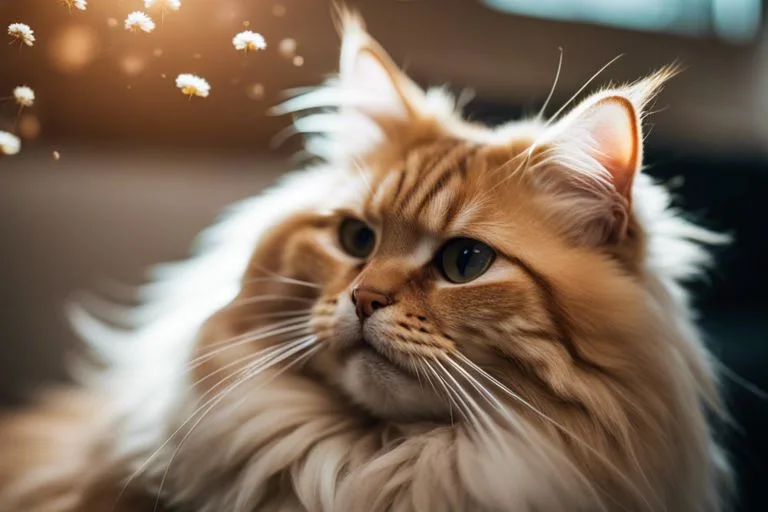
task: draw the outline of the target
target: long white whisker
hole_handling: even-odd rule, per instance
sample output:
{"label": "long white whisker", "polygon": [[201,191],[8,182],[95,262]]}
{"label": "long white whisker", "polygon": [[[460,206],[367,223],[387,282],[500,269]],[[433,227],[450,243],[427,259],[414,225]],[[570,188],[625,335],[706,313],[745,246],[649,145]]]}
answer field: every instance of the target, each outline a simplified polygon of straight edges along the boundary
{"label": "long white whisker", "polygon": [[[195,422],[176,447],[166,467],[158,489],[157,498],[155,503],[154,512],[157,512],[159,507],[162,489],[169,473],[172,463],[183,445],[207,414],[230,393],[246,382],[266,369],[275,365],[303,350],[310,347],[317,342],[317,336],[311,336],[306,339],[306,343],[302,344],[279,356],[272,361],[267,365],[263,365],[258,368],[252,369],[246,369],[245,376],[217,396],[215,400],[208,408]],[[296,363],[299,359],[288,365],[270,379],[261,385],[266,384]]]}
{"label": "long white whisker", "polygon": [[[430,373],[434,374],[435,370],[429,367],[428,362],[422,359],[421,359],[416,362],[422,370],[428,382],[431,387],[436,393],[440,393],[431,378]],[[454,426],[453,409],[453,404],[452,397],[449,396],[449,403],[448,403],[450,419],[450,424]],[[444,393],[446,388],[443,388]]]}
{"label": "long white whisker", "polygon": [[252,263],[257,269],[271,277],[278,279],[283,282],[288,282],[303,285],[310,287],[317,288],[322,288],[318,284],[281,275],[276,273],[257,263]]}
{"label": "long white whisker", "polygon": [[606,69],[623,56],[623,54],[619,54],[603,66],[586,81],[561,107],[546,123],[547,126],[551,124],[567,107],[572,102],[581,94],[581,92]]}
{"label": "long white whisker", "polygon": [[226,305],[223,309],[227,309],[240,306],[272,301],[303,302],[312,304],[316,302],[316,299],[305,297],[298,297],[272,294],[274,295],[262,295],[244,298],[233,301]]}
{"label": "long white whisker", "polygon": [[236,347],[248,344],[278,335],[309,328],[308,318],[303,318],[277,323],[283,325],[276,325],[269,330],[250,333],[235,338],[231,341],[223,344],[218,344],[218,347],[208,351],[192,360],[187,367],[187,371],[194,369],[217,355]]}
{"label": "long white whisker", "polygon": [[277,283],[292,284],[320,290],[321,286],[317,285],[317,284],[292,278],[277,275],[273,275],[268,277],[260,277],[247,279],[242,281],[242,284],[256,284],[264,282],[271,283]]}
{"label": "long white whisker", "polygon": [[368,179],[365,175],[360,165],[357,160],[351,162],[353,166],[358,173],[368,190],[369,194],[373,195],[373,189]]}
{"label": "long white whisker", "polygon": [[473,387],[477,391],[499,412],[511,423],[514,425],[519,425],[518,419],[514,417],[508,409],[500,402],[496,396],[483,386],[470,374],[454,360],[449,357],[443,358],[465,378]]}
{"label": "long white whisker", "polygon": [[552,86],[546,99],[539,112],[536,117],[536,119],[541,119],[543,116],[548,105],[552,98],[556,88],[560,76],[563,60],[563,48],[559,46],[559,57],[557,69],[555,77]]}
{"label": "long white whisker", "polygon": [[463,387],[443,365],[439,360],[434,359],[435,364],[437,364],[442,371],[443,375],[448,378],[453,385],[453,389],[459,393],[459,396],[467,409],[471,410],[475,413],[476,417],[479,416],[486,428],[485,432],[496,434],[497,440],[501,441],[496,428],[487,412],[478,406],[476,402]]}
{"label": "long white whisker", "polygon": [[[501,391],[523,405],[535,414],[557,428],[559,430],[596,457],[624,481],[645,503],[649,507],[648,510],[655,510],[656,508],[652,506],[650,502],[631,480],[613,463],[593,447],[567,428],[541,411],[519,395],[511,390],[506,386],[466,357],[465,355],[457,352],[455,355],[463,362],[496,387]],[[654,497],[659,502],[659,496]]]}
{"label": "long white whisker", "polygon": [[476,425],[476,419],[471,414],[467,414],[461,406],[456,400],[455,393],[448,385],[444,378],[426,361],[426,368],[430,371],[444,391],[449,401],[449,410],[451,413],[451,422],[453,425],[453,418],[451,405],[455,406],[460,415],[465,417],[472,425]]}
{"label": "long white whisker", "polygon": [[[284,349],[289,347],[283,344],[276,346],[272,346],[264,348],[252,354],[241,357],[234,361],[222,366],[193,382],[190,387],[194,388],[209,379],[213,376],[219,374],[228,369],[241,365],[244,361],[251,360],[257,357],[262,357],[267,358],[276,353]],[[297,333],[303,335],[307,333]],[[289,345],[294,342],[288,342]]]}
{"label": "long white whisker", "polygon": [[[121,498],[130,485],[149,465],[161,452],[190,421],[206,407],[214,401],[221,393],[212,396],[193,411],[193,413],[155,450],[127,480],[115,501],[115,507]],[[304,343],[313,342],[318,338],[313,336],[309,336],[280,345],[283,350],[282,354],[298,346],[303,346]],[[227,376],[220,380],[217,385],[222,383],[248,371],[251,366],[250,364],[242,370]],[[204,400],[215,389],[215,385],[199,399]],[[265,361],[265,358],[260,358],[257,362],[263,364],[273,363],[274,359]]]}

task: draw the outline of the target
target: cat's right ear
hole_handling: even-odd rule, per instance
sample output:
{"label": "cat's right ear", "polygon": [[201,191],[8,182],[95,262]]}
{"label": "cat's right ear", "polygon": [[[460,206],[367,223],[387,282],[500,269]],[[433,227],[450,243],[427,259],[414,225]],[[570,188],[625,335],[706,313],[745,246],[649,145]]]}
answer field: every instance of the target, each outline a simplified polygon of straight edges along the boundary
{"label": "cat's right ear", "polygon": [[343,10],[340,14],[341,21],[342,41],[339,78],[341,90],[349,98],[346,107],[367,116],[381,124],[406,122],[418,116],[420,106],[424,101],[424,92],[402,72],[387,53],[366,31],[363,21],[357,14]]}

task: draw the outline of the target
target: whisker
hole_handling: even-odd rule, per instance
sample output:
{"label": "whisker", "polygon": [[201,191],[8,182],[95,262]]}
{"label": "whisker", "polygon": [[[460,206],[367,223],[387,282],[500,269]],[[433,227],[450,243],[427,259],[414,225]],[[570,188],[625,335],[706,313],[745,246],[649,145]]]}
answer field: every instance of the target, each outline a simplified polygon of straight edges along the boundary
{"label": "whisker", "polygon": [[219,342],[209,347],[211,349],[190,361],[187,366],[187,371],[192,370],[219,354],[236,347],[248,344],[278,335],[309,328],[309,317],[305,318],[292,319],[269,326],[269,330],[259,330],[237,336],[223,342]]}
{"label": "whisker", "polygon": [[243,280],[241,284],[256,284],[264,282],[274,283],[293,284],[299,286],[310,287],[308,288],[318,289],[322,288],[321,286],[310,282],[277,275],[273,275],[268,277],[260,277]]}
{"label": "whisker", "polygon": [[370,195],[374,194],[373,193],[373,189],[368,179],[365,175],[361,167],[362,167],[357,159],[352,161],[352,165],[358,173],[360,177],[366,186]]}
{"label": "whisker", "polygon": [[570,105],[589,85],[593,81],[605,70],[622,57],[624,54],[619,54],[603,66],[588,79],[561,107],[544,125],[548,126]]}
{"label": "whisker", "polygon": [[267,294],[269,295],[261,295],[235,300],[231,302],[222,309],[227,309],[247,305],[262,303],[262,302],[279,301],[283,300],[286,301],[303,302],[312,304],[316,303],[316,299],[304,297],[287,296],[285,295]]}
{"label": "whisker", "polygon": [[[431,387],[436,393],[441,393],[434,384],[430,375],[430,373],[434,373],[434,370],[424,366],[428,366],[428,363],[424,359],[420,359],[416,361],[423,372],[428,382]],[[448,405],[449,409],[450,423],[452,426],[454,425],[453,410],[452,404],[450,400]]]}
{"label": "whisker", "polygon": [[757,385],[742,377],[737,373],[721,362],[717,362],[716,365],[720,373],[734,383],[752,394],[760,400],[768,400],[768,393]]}
{"label": "whisker", "polygon": [[524,167],[530,163],[532,156],[532,151],[525,151],[513,157],[497,168],[494,172],[499,172],[505,169],[519,158],[520,162],[516,168],[492,187],[488,193],[489,194],[496,190],[499,187],[506,183],[518,174]]}
{"label": "whisker", "polygon": [[452,411],[453,410],[451,406],[455,406],[457,411],[469,421],[474,424],[472,417],[467,417],[461,406],[457,402],[452,391],[444,379],[429,363],[425,361],[426,367],[432,374],[443,389],[447,398],[449,399],[449,411],[451,414],[451,422],[452,426],[454,423]]}
{"label": "whisker", "polygon": [[287,347],[282,345],[278,346],[273,346],[267,347],[256,352],[239,358],[234,361],[222,366],[193,382],[190,387],[195,388],[203,382],[209,379],[213,376],[233,367],[240,365],[245,361],[254,359],[254,358],[263,356],[267,358],[277,352]]}
{"label": "whisker", "polygon": [[[559,430],[593,455],[609,469],[629,486],[636,495],[642,499],[648,507],[648,510],[655,510],[659,507],[654,507],[651,503],[635,484],[632,480],[628,477],[614,464],[606,457],[570,430],[552,418],[542,412],[522,397],[508,388],[494,377],[478,366],[466,356],[460,352],[456,352],[455,355],[468,366],[504,393],[523,405],[535,414],[557,428]],[[660,503],[660,497],[654,496],[655,502]],[[584,477],[586,483],[590,482]],[[581,473],[577,468],[577,473]]]}
{"label": "whisker", "polygon": [[542,118],[548,105],[552,98],[559,80],[560,75],[563,61],[563,48],[559,46],[559,57],[558,64],[555,77],[552,86],[546,99],[535,119],[539,120]]}
{"label": "whisker", "polygon": [[314,283],[285,276],[278,274],[255,262],[252,262],[251,265],[267,275],[277,279],[281,280],[281,282],[289,282],[297,284],[302,284],[311,287],[318,288],[322,287]]}
{"label": "whisker", "polygon": [[[169,473],[172,464],[176,456],[183,445],[207,414],[230,393],[246,382],[265,370],[305,349],[310,347],[317,342],[318,338],[314,335],[306,339],[304,344],[300,345],[281,355],[267,365],[262,367],[249,370],[244,377],[218,395],[216,399],[200,417],[196,421],[182,439],[175,449],[167,465],[160,483],[154,508],[154,512],[157,512],[159,507],[162,489]],[[303,358],[298,358],[273,376],[268,380],[262,383],[260,387],[266,384],[287,370]],[[310,355],[314,352],[310,351]]]}
{"label": "whisker", "polygon": [[519,425],[517,418],[514,418],[508,408],[503,405],[493,393],[483,386],[468,372],[449,356],[445,356],[445,360],[463,376],[470,384],[477,391],[499,412],[509,421],[514,424]]}
{"label": "whisker", "polygon": [[459,397],[465,405],[468,410],[474,411],[475,417],[479,416],[483,422],[488,432],[493,431],[500,442],[501,440],[490,417],[483,409],[479,407],[475,400],[473,400],[469,394],[464,388],[442,364],[438,359],[434,359],[435,364],[437,364],[442,371],[444,376],[448,378],[453,385],[453,389],[459,394]]}
{"label": "whisker", "polygon": [[[189,423],[198,414],[221,395],[222,391],[211,397],[193,411],[187,419],[155,450],[127,480],[117,497],[113,506],[113,510],[123,495],[130,485],[149,465],[162,451]],[[281,344],[282,349],[281,354],[282,355],[299,346],[303,347],[305,343],[309,346],[318,339],[314,336],[309,336]],[[253,365],[248,365],[246,368],[223,378],[216,384],[218,385],[251,369]],[[270,365],[277,364],[278,360],[276,358],[271,360],[265,361],[261,358],[260,363]],[[204,400],[207,396],[211,394],[210,390],[200,397],[200,400]]]}

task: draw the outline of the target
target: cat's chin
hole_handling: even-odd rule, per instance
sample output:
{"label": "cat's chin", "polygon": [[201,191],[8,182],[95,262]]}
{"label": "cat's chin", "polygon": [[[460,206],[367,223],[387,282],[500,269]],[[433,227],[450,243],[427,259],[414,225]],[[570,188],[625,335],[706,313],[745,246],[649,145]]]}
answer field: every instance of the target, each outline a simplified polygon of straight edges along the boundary
{"label": "cat's chin", "polygon": [[363,343],[347,355],[342,367],[341,385],[352,400],[366,409],[376,416],[386,419],[401,421],[433,420],[438,421],[449,417],[450,412],[442,396],[435,392],[427,382],[421,381],[413,374],[387,358],[367,344]]}

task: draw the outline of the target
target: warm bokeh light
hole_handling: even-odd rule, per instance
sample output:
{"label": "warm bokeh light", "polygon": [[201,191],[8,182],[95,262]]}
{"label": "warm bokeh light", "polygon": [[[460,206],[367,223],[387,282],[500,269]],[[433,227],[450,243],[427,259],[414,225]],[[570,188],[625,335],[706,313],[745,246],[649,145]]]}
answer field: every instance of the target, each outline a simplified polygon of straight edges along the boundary
{"label": "warm bokeh light", "polygon": [[36,139],[40,136],[41,130],[41,125],[36,115],[28,113],[20,116],[18,124],[18,133],[23,139],[30,140]]}
{"label": "warm bokeh light", "polygon": [[257,100],[263,99],[265,92],[265,88],[263,84],[259,83],[251,84],[247,89],[247,94],[250,99]]}
{"label": "warm bokeh light", "polygon": [[99,38],[97,32],[88,25],[78,25],[65,26],[54,34],[48,47],[49,55],[53,66],[58,70],[65,73],[73,73],[81,70],[90,64],[97,57],[99,46]]}
{"label": "warm bokeh light", "polygon": [[146,67],[146,61],[142,57],[135,55],[126,55],[121,61],[120,65],[121,69],[126,75],[131,76],[135,76],[141,73]]}
{"label": "warm bokeh light", "polygon": [[291,58],[294,56],[297,49],[297,44],[294,38],[285,38],[279,42],[278,49],[280,54],[287,58]]}

